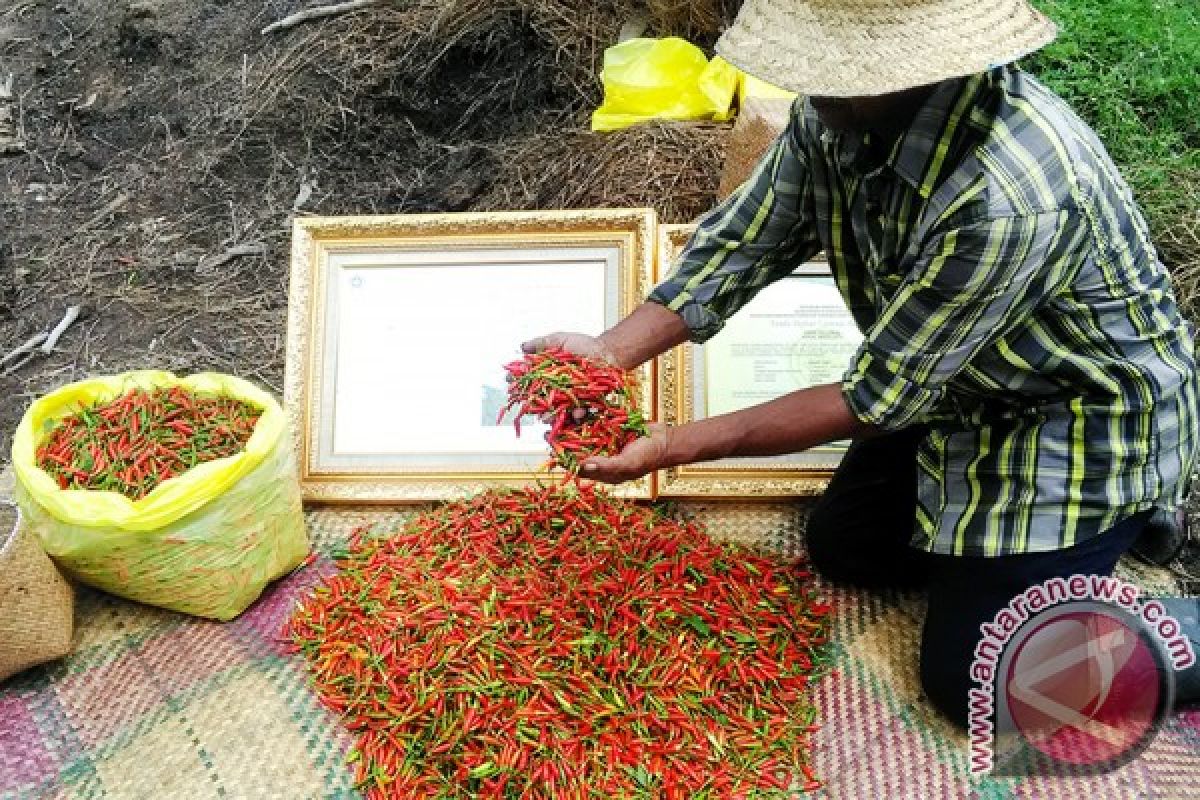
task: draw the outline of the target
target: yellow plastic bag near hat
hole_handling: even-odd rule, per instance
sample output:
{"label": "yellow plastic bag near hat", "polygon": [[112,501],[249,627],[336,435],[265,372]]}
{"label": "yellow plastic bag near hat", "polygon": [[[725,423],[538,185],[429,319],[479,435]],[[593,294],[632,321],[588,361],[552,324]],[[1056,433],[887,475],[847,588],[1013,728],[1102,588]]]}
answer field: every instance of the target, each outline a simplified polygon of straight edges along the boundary
{"label": "yellow plastic bag near hat", "polygon": [[743,106],[747,100],[762,99],[795,100],[797,94],[757,78],[747,73],[739,71],[739,82],[737,92],[739,106]]}
{"label": "yellow plastic bag near hat", "polygon": [[[78,581],[130,599],[190,614],[226,621],[243,612],[271,581],[293,570],[309,553],[295,463],[285,415],[273,397],[245,380],[212,372],[180,378],[168,372],[141,371],[69,384],[33,402],[17,428],[12,449],[17,499],[28,526],[59,566]],[[36,447],[56,420],[76,413],[83,407],[108,401],[134,388],[150,389],[179,386],[193,392],[231,396],[262,410],[254,431],[241,453],[199,465],[160,485],[137,502],[117,492],[63,489],[36,464]]]}
{"label": "yellow plastic bag near hat", "polygon": [[670,37],[661,39],[633,38],[609,48],[605,52],[601,77],[604,90],[604,102],[592,115],[592,131],[612,131],[655,119],[680,120],[726,120],[732,117],[734,97],[739,85],[739,70],[719,57],[709,61],[700,48],[680,38]]}

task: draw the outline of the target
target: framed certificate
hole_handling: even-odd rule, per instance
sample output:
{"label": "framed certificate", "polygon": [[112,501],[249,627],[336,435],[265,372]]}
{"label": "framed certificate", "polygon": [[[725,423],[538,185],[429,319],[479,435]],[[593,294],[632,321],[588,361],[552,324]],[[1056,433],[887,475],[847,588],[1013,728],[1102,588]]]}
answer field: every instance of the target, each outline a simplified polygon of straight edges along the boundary
{"label": "framed certificate", "polygon": [[[669,424],[681,424],[750,407],[809,386],[839,381],[863,338],[841,298],[827,264],[817,259],[798,268],[792,275],[768,286],[726,323],[722,331],[702,345],[685,344],[660,358],[659,419]],[[774,497],[820,494],[845,450],[845,442],[794,454],[767,458],[726,459],[664,470],[659,474],[659,495],[671,497],[703,496]],[[694,229],[692,225],[659,227],[659,263],[663,270],[673,263]]]}
{"label": "framed certificate", "polygon": [[[655,220],[652,209],[298,219],[294,224],[290,291],[285,401],[296,431],[301,480],[306,500],[321,502],[419,502],[452,498],[486,488],[553,479],[539,469],[549,456],[541,422],[526,419],[517,438],[511,420],[496,421],[506,399],[504,364],[520,357],[520,342],[558,329],[600,334],[642,301],[653,275]],[[639,372],[640,404],[653,411],[656,379],[652,365]],[[653,493],[652,477],[621,487],[626,496],[647,497]]]}

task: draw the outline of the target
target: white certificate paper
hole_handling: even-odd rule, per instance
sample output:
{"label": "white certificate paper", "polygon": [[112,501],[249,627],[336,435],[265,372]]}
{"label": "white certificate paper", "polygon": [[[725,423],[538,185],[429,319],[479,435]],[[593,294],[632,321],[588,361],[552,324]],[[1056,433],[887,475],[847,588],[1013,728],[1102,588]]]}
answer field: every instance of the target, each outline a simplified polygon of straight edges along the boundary
{"label": "white certificate paper", "polygon": [[470,258],[440,259],[438,263],[380,263],[368,257],[347,256],[331,270],[331,288],[338,318],[331,457],[399,454],[439,456],[545,453],[544,425],[532,419],[523,420],[521,438],[516,437],[510,416],[497,425],[497,413],[507,401],[504,364],[520,358],[520,343],[535,336],[558,330],[600,333],[604,327],[607,259],[596,255],[481,263],[477,253]]}
{"label": "white certificate paper", "polygon": [[705,395],[701,407],[706,417],[732,412],[769,401],[802,388],[840,381],[862,338],[830,275],[800,275],[781,279],[763,290],[727,322],[725,328],[702,347]]}

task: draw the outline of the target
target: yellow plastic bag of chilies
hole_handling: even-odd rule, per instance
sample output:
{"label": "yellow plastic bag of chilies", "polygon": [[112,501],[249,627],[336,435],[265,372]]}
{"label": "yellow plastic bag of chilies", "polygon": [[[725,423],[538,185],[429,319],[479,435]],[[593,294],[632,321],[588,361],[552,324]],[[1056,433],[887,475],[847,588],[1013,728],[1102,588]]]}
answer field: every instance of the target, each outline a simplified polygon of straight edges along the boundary
{"label": "yellow plastic bag of chilies", "polygon": [[[273,397],[244,380],[211,372],[180,378],[168,372],[141,371],[69,384],[35,401],[23,416],[13,440],[12,459],[17,480],[16,497],[30,529],[62,569],[81,582],[130,599],[186,613],[226,621],[237,616],[257,598],[268,583],[295,568],[309,553],[293,451],[285,415]],[[61,490],[53,478],[36,465],[36,448],[55,420],[77,413],[81,408],[109,401],[135,388],[149,389],[180,386],[193,392],[231,396],[262,410],[254,431],[241,453],[199,465],[163,483],[137,502],[115,491]]]}
{"label": "yellow plastic bag of chilies", "polygon": [[662,39],[632,38],[605,50],[601,79],[604,90],[604,102],[592,115],[592,131],[612,131],[654,119],[681,120],[728,120],[731,116],[734,96],[739,84],[740,71],[719,57],[709,61],[700,48],[680,38],[671,37]]}

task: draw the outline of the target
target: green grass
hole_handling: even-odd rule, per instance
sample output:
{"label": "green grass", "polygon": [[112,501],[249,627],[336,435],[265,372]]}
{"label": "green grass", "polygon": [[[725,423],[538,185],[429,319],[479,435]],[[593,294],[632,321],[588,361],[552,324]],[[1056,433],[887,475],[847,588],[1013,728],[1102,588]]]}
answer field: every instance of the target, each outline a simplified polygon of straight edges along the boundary
{"label": "green grass", "polygon": [[1070,103],[1094,128],[1122,169],[1157,233],[1165,232],[1189,214],[1195,216],[1200,200],[1200,2],[1196,0],[1034,0],[1035,4],[1060,25],[1059,39],[1023,63]]}
{"label": "green grass", "polygon": [[1200,166],[1200,12],[1197,0],[1041,0],[1036,3],[1060,25],[1060,38],[1030,59],[1027,65],[1074,105],[1099,130],[1117,161],[1148,159],[1164,163],[1189,162],[1191,166]]}
{"label": "green grass", "polygon": [[1160,254],[1174,276],[1175,294],[1186,317],[1200,327],[1200,0],[1032,0],[1061,28],[1057,40],[1022,63],[1065,99],[1093,126],[1127,179],[1150,224]]}

